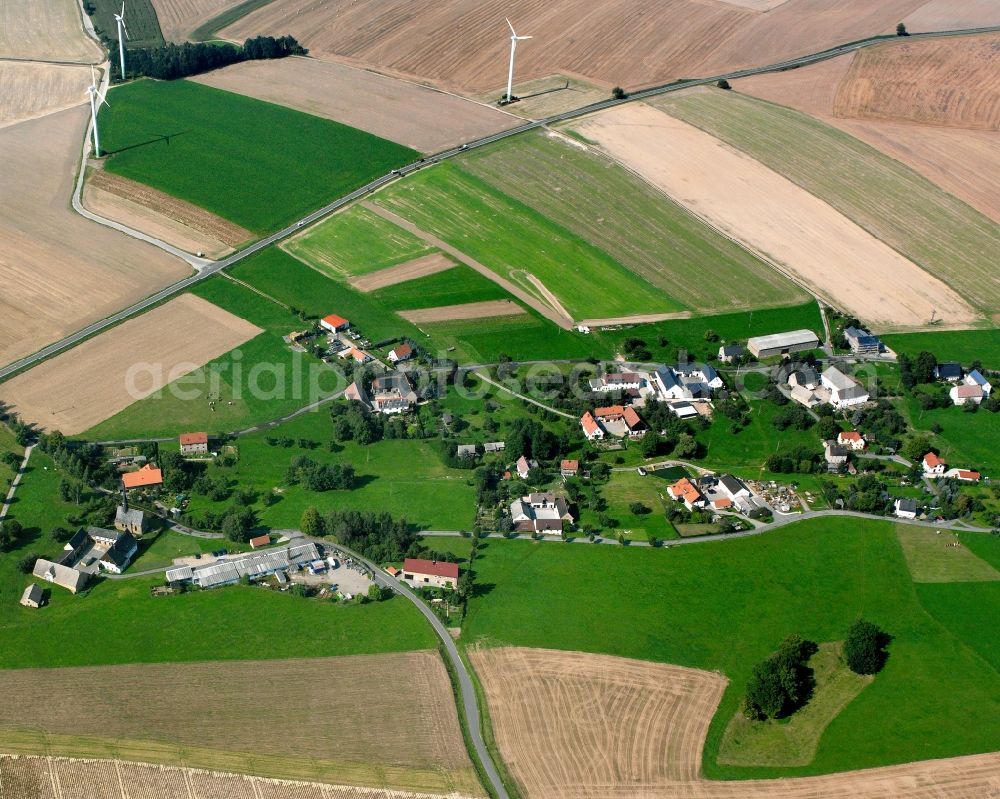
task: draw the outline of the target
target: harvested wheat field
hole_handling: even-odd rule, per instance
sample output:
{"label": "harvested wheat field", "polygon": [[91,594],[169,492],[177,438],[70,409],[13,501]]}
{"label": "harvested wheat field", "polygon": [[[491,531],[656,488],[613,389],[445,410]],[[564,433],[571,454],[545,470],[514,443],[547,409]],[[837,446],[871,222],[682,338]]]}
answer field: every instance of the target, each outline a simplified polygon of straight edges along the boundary
{"label": "harvested wheat field", "polygon": [[887,44],[862,50],[856,53],[847,74],[840,83],[834,107],[834,115],[838,117],[914,122],[923,124],[994,130],[1000,129],[1000,71],[996,68],[1000,58],[1000,33],[981,36]]}
{"label": "harvested wheat field", "polygon": [[702,218],[777,265],[785,272],[836,306],[846,309],[879,329],[925,325],[934,312],[952,325],[971,323],[978,315],[959,295],[825,203],[777,173],[700,130],[645,105],[633,104],[594,116],[575,126],[577,130]]}
{"label": "harvested wheat field", "polygon": [[448,0],[419,6],[407,0],[360,3],[347,0],[275,0],[223,30],[221,35],[238,41],[257,34],[292,34],[319,58],[345,60],[473,94],[504,89],[509,37],[504,17],[510,18],[520,34],[535,36],[518,47],[518,81],[529,81],[556,74],[575,75],[609,89],[616,84],[630,89],[731,68],[764,64],[884,31],[921,5],[924,0],[842,0],[834,5],[827,0],[789,0],[764,13],[754,10],[775,4],[767,0],[749,0],[729,4],[691,0],[554,0],[548,3],[519,0],[500,6],[487,0]]}
{"label": "harvested wheat field", "polygon": [[916,32],[940,30],[951,30],[1000,25],[1000,5],[994,0],[930,0],[903,20],[910,32]]}
{"label": "harvested wheat field", "polygon": [[51,342],[108,315],[191,273],[186,263],[154,247],[87,220],[72,211],[70,202],[81,146],[90,110],[80,107],[0,129],[0,208],[0,271],[6,278],[0,305],[0,363],[6,363],[36,351]]}
{"label": "harvested wheat field", "polygon": [[232,253],[236,247],[255,238],[253,233],[206,210],[145,185],[100,169],[89,171],[83,194],[84,205],[92,211],[156,237],[188,252],[202,252],[213,259]]}
{"label": "harvested wheat field", "polygon": [[850,69],[854,53],[789,71],[756,75],[732,81],[733,89],[740,92],[820,117],[827,121],[833,116],[835,103],[840,84]]}
{"label": "harvested wheat field", "polygon": [[389,267],[351,279],[348,283],[358,291],[368,292],[438,273],[455,267],[456,263],[438,251],[395,266]]}
{"label": "harvested wheat field", "polygon": [[509,300],[495,300],[414,310],[396,311],[399,316],[415,324],[452,321],[493,317],[518,315],[526,313],[523,307]]}
{"label": "harvested wheat field", "polygon": [[[152,664],[0,671],[0,685],[8,698],[0,712],[0,751],[41,752],[48,755],[109,756],[128,760],[244,772],[286,779],[302,779],[445,793],[481,794],[476,777],[464,746],[448,677],[437,651],[310,659]],[[247,694],[246,686],[257,683],[264,674],[274,679],[265,706],[280,696],[280,717],[290,721],[275,735],[275,716]],[[45,710],[56,696],[88,696],[87,703],[69,703],[56,715]],[[115,692],[93,691],[97,685],[116,685]],[[204,697],[211,697],[211,713],[199,707]],[[405,723],[400,723],[399,708],[407,707]]]}
{"label": "harvested wheat field", "polygon": [[192,32],[200,26],[233,7],[240,5],[245,0],[151,0],[165,41],[180,43],[186,41]]}
{"label": "harvested wheat field", "polygon": [[91,77],[89,68],[82,66],[61,65],[11,61],[0,61],[0,127],[40,116],[84,103]]}
{"label": "harvested wheat field", "polygon": [[264,100],[337,121],[426,153],[435,152],[512,127],[520,122],[512,116],[466,99],[412,83],[345,65],[310,58],[292,57],[278,60],[244,62],[192,78],[197,82]]}
{"label": "harvested wheat field", "polygon": [[4,799],[144,799],[466,799],[455,792],[447,796],[388,789],[262,778],[243,774],[112,760],[102,760],[0,755],[0,790]]}
{"label": "harvested wheat field", "polygon": [[710,781],[699,778],[704,739],[727,681],[721,675],[692,669],[588,653],[505,647],[473,650],[469,654],[481,679],[500,752],[526,799],[772,799],[980,799],[1000,793],[1000,754],[986,754],[815,777],[775,780]]}
{"label": "harvested wheat field", "polygon": [[81,9],[76,0],[4,0],[0,5],[0,59],[5,58],[58,62],[97,64],[103,59],[102,51],[97,42],[84,32]]}
{"label": "harvested wheat field", "polygon": [[238,346],[261,332],[259,328],[194,295],[184,294],[139,317],[131,319],[17,376],[0,386],[0,398],[24,418],[48,430],[59,430],[68,435],[80,433],[173,381]]}

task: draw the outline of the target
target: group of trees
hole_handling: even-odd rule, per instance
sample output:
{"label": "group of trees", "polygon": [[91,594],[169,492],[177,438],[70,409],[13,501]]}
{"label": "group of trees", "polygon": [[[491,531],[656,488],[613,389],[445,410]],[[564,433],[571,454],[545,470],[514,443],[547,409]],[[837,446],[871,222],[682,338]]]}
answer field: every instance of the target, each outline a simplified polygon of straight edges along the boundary
{"label": "group of trees", "polygon": [[404,518],[396,519],[386,512],[377,513],[352,510],[333,510],[323,515],[314,507],[309,507],[303,513],[300,524],[303,533],[311,537],[332,536],[340,543],[377,562],[396,561],[421,551],[418,538]]}
{"label": "group of trees", "polygon": [[765,460],[765,468],[770,472],[786,474],[797,473],[805,474],[824,471],[826,467],[821,454],[811,447],[805,446],[796,446],[780,453],[771,453]]}
{"label": "group of trees", "polygon": [[[129,48],[126,60],[126,78],[133,78],[145,76],[166,80],[173,80],[209,71],[243,61],[281,58],[291,55],[305,55],[308,51],[291,36],[274,37],[268,36],[259,36],[245,41],[242,46],[228,44],[187,42],[179,45],[170,43],[154,48]],[[112,57],[112,79],[118,82],[123,81],[118,60]],[[117,42],[106,40],[105,44],[111,52],[117,51]]]}
{"label": "group of trees", "polygon": [[355,483],[355,471],[352,464],[325,464],[319,463],[305,456],[297,456],[292,459],[286,474],[285,482],[290,485],[300,484],[309,491],[321,492],[333,490],[349,490],[353,488]]}

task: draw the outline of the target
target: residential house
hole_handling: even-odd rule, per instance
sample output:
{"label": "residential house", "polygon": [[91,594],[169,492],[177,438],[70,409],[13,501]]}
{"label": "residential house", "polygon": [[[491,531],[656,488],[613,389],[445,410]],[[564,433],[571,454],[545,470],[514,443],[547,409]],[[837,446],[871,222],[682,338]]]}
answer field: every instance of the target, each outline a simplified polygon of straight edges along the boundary
{"label": "residential house", "polygon": [[604,438],[605,432],[595,419],[593,415],[588,411],[581,418],[581,426],[585,435],[588,440],[600,440]]}
{"label": "residential house", "polygon": [[410,558],[405,558],[402,570],[402,579],[417,587],[428,586],[456,589],[459,576],[459,568],[457,564],[440,561]]}
{"label": "residential house", "polygon": [[89,580],[90,575],[86,573],[62,564],[39,558],[35,563],[33,571],[34,576],[48,582],[65,588],[74,594],[83,589]]}
{"label": "residential house", "polygon": [[928,452],[924,457],[922,461],[923,470],[925,475],[937,477],[943,475],[947,467],[947,465],[939,456],[932,452]]}
{"label": "residential house", "polygon": [[877,355],[881,352],[882,344],[879,338],[873,335],[868,331],[850,326],[844,329],[844,336],[852,352],[861,355]]}
{"label": "residential house", "polygon": [[666,366],[656,367],[654,374],[654,384],[660,395],[661,399],[666,401],[671,400],[689,400],[694,398],[693,393],[678,379],[673,370]]}
{"label": "residential house", "polygon": [[207,454],[209,447],[209,438],[207,432],[196,432],[192,433],[184,433],[179,436],[180,452],[183,455],[188,455]]}
{"label": "residential house", "polygon": [[849,451],[843,447],[830,441],[825,443],[824,456],[828,466],[834,470],[847,463],[849,456]]}
{"label": "residential house", "polygon": [[711,507],[716,510],[730,510],[733,506],[733,502],[731,499],[723,497],[718,497],[710,502]]}
{"label": "residential house", "polygon": [[347,400],[362,403],[367,410],[372,410],[371,401],[363,385],[354,380],[347,388],[344,395]]}
{"label": "residential house", "polygon": [[363,365],[373,360],[372,356],[368,353],[356,347],[351,347],[342,354],[343,357],[347,357],[351,359],[358,365]]}
{"label": "residential house", "polygon": [[838,434],[837,445],[853,451],[860,451],[864,450],[866,446],[866,442],[862,434],[857,431],[842,431]]}
{"label": "residential house", "polygon": [[[138,541],[128,532],[116,531],[112,534],[114,539],[100,558],[100,566],[107,571],[117,574],[121,574],[131,562],[138,550]],[[110,532],[95,528],[89,528],[88,532],[95,541],[106,541],[104,534]]]}
{"label": "residential house", "polygon": [[40,608],[44,601],[44,591],[38,584],[33,583],[26,587],[20,600],[20,605],[31,608]]}
{"label": "residential house", "polygon": [[457,445],[456,457],[460,459],[470,459],[475,458],[479,455],[475,444]]}
{"label": "residential house", "polygon": [[393,372],[374,379],[372,385],[372,407],[380,413],[387,414],[403,413],[409,410],[418,398],[406,374],[402,372]]}
{"label": "residential house", "polygon": [[485,453],[497,452],[505,451],[505,442],[500,441],[498,442],[488,442],[483,445]]}
{"label": "residential house", "polygon": [[980,385],[974,383],[970,384],[962,383],[951,387],[949,395],[954,405],[959,406],[965,405],[971,403],[978,405],[986,398],[983,389]]}
{"label": "residential house", "polygon": [[694,397],[710,397],[713,391],[724,387],[725,383],[711,364],[687,363],[678,365],[674,371]]}
{"label": "residential house", "polygon": [[991,384],[983,374],[978,369],[974,369],[965,376],[964,381],[968,384],[978,385],[982,389],[985,396],[987,397],[990,395],[992,388]]}
{"label": "residential house", "polygon": [[564,477],[574,477],[578,475],[579,469],[579,461],[574,459],[562,459],[560,466],[560,474]]}
{"label": "residential house", "polygon": [[268,546],[271,544],[271,536],[267,533],[262,535],[251,538],[249,542],[252,549],[256,550],[256,549]]}
{"label": "residential house", "polygon": [[843,372],[835,366],[830,366],[821,373],[821,384],[830,391],[830,404],[839,409],[864,403],[869,400],[869,393],[852,377]]}
{"label": "residential house", "polygon": [[790,395],[793,400],[801,404],[807,408],[812,408],[823,403],[823,399],[813,390],[799,385],[791,387]]}
{"label": "residential house", "polygon": [[905,498],[897,498],[894,502],[894,515],[900,518],[916,519],[918,507],[915,499]]}
{"label": "residential house", "polygon": [[669,403],[668,407],[679,419],[684,419],[696,417],[699,415],[698,411],[694,405],[686,401]]}
{"label": "residential house", "polygon": [[819,338],[811,331],[803,329],[787,332],[753,337],[748,340],[747,347],[750,352],[758,358],[765,358],[775,356],[783,356],[796,352],[814,349],[819,346]]}
{"label": "residential house", "polygon": [[956,362],[944,362],[937,365],[935,369],[935,375],[937,379],[955,383],[961,381],[964,373],[960,364]]}
{"label": "residential house", "polygon": [[389,352],[388,356],[388,360],[394,364],[409,360],[414,357],[415,353],[413,347],[406,343],[404,343],[399,345]]}
{"label": "residential house", "polygon": [[136,509],[130,509],[123,505],[117,506],[114,525],[117,530],[140,536],[146,532],[147,528],[147,523],[145,515],[143,511]]}
{"label": "residential house", "polygon": [[122,476],[123,485],[126,490],[157,487],[163,484],[162,471],[151,464],[146,464],[137,471],[125,473]]}
{"label": "residential house", "polygon": [[802,365],[790,371],[787,377],[787,384],[792,387],[799,387],[810,390],[816,389],[820,384],[820,377],[816,370],[812,366],[806,365]]}
{"label": "residential house", "polygon": [[350,324],[348,320],[336,314],[331,314],[320,319],[320,326],[324,329],[331,333],[336,333],[349,328]]}
{"label": "residential house", "polygon": [[516,530],[520,532],[561,532],[565,524],[573,524],[575,520],[566,499],[551,492],[536,492],[514,501],[510,506],[510,514]]}
{"label": "residential house", "polygon": [[696,508],[704,508],[708,503],[704,496],[694,484],[685,476],[670,486],[669,490],[670,494],[674,500],[683,502],[686,508],[690,511]]}
{"label": "residential house", "polygon": [[747,351],[744,346],[737,344],[724,345],[719,348],[718,355],[718,361],[725,363],[731,363],[743,356]]}
{"label": "residential house", "polygon": [[516,461],[515,469],[520,479],[525,480],[527,479],[531,469],[537,469],[539,466],[538,461],[533,459],[529,460],[523,455]]}
{"label": "residential house", "polygon": [[642,386],[644,381],[640,375],[635,373],[609,373],[590,380],[589,384],[592,391],[599,392],[623,391],[630,390],[638,391]]}
{"label": "residential house", "polygon": [[967,482],[978,482],[981,478],[981,474],[977,471],[955,468],[946,471],[944,475],[946,477]]}
{"label": "residential house", "polygon": [[635,410],[631,406],[614,405],[596,408],[593,415],[605,432],[611,435],[622,437],[627,436],[636,437],[641,435],[645,429],[645,425]]}

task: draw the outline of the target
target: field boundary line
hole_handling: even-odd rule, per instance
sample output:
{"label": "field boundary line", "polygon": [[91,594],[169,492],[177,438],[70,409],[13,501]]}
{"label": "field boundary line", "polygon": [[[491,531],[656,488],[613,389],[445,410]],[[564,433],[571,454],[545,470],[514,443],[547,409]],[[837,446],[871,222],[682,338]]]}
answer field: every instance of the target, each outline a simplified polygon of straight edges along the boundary
{"label": "field boundary line", "polygon": [[223,277],[278,305],[286,310],[290,310],[289,306],[248,283],[237,278],[226,272],[219,272]]}

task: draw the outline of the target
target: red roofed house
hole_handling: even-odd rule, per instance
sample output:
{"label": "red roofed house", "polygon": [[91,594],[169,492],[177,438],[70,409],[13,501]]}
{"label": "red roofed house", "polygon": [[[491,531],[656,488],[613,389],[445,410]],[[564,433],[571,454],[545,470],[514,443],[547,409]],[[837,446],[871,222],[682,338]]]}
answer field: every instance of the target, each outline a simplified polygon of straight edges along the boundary
{"label": "red roofed house", "polygon": [[969,482],[978,482],[982,475],[976,471],[954,468],[947,471],[944,475],[947,477]]}
{"label": "red roofed house", "polygon": [[712,501],[711,504],[712,507],[717,510],[723,510],[731,508],[733,505],[732,499],[721,497]]}
{"label": "red roofed house", "polygon": [[319,320],[321,327],[333,333],[349,328],[350,324],[348,320],[336,314],[331,314]]}
{"label": "red roofed house", "polygon": [[688,510],[692,510],[696,507],[704,507],[707,503],[704,497],[694,484],[687,477],[683,477],[671,486],[669,490],[671,495],[675,500],[682,501]]}
{"label": "red roofed house", "polygon": [[592,414],[588,411],[581,418],[581,425],[584,433],[588,440],[599,440],[604,438],[604,430],[597,422]]}
{"label": "red roofed house", "polygon": [[393,566],[388,566],[385,570],[389,575],[395,578],[402,572],[398,569]]}
{"label": "red roofed house", "polygon": [[372,357],[366,352],[357,348],[351,348],[348,354],[357,364],[364,364],[372,360]]}
{"label": "red roofed house", "polygon": [[265,534],[250,539],[249,543],[252,549],[256,549],[262,547],[270,545],[271,541],[270,535]]}
{"label": "red roofed house", "polygon": [[980,404],[987,395],[979,384],[964,384],[953,386],[949,393],[954,405],[964,405],[968,403]]}
{"label": "red roofed house", "polygon": [[857,431],[839,432],[837,441],[838,445],[857,451],[862,450],[866,447],[866,442],[863,436]]}
{"label": "red roofed house", "polygon": [[594,415],[599,421],[617,421],[624,417],[625,408],[621,405],[608,406],[595,408]]}
{"label": "red roofed house", "polygon": [[459,569],[457,564],[444,562],[410,558],[405,558],[402,570],[402,579],[412,583],[418,587],[426,585],[431,586],[457,588]]}
{"label": "red roofed house", "polygon": [[413,348],[408,344],[403,343],[393,349],[388,355],[388,360],[394,363],[408,360],[412,358],[414,354]]}
{"label": "red roofed house", "polygon": [[180,450],[181,455],[202,454],[208,453],[208,445],[209,441],[208,434],[204,432],[198,432],[194,433],[184,433],[179,436]]}
{"label": "red roofed house", "polygon": [[147,464],[137,471],[123,474],[122,479],[123,484],[126,489],[132,489],[145,487],[162,485],[163,481],[162,476],[162,471],[150,464]]}
{"label": "red roofed house", "polygon": [[946,463],[933,452],[929,452],[924,457],[922,462],[924,473],[930,476],[938,476],[943,475],[946,469]]}
{"label": "red roofed house", "polygon": [[560,469],[561,476],[577,476],[579,469],[579,460],[562,459]]}

